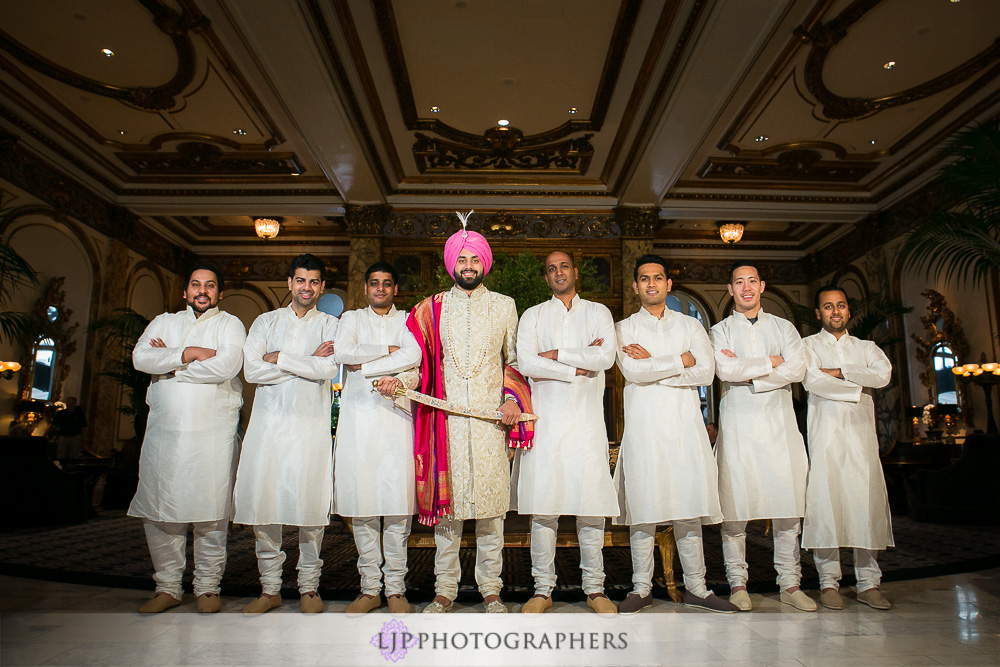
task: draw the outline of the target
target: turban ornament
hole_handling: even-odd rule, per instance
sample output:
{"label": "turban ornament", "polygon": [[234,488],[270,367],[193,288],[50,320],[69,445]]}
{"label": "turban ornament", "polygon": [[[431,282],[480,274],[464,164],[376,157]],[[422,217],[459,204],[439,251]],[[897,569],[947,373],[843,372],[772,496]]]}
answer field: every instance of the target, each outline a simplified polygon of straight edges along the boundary
{"label": "turban ornament", "polygon": [[446,267],[449,274],[454,272],[456,262],[462,250],[467,248],[479,258],[484,270],[484,275],[489,273],[493,263],[493,255],[488,242],[485,237],[477,232],[467,230],[468,218],[474,211],[465,214],[458,212],[455,212],[462,224],[462,230],[452,235],[446,242],[443,255]]}

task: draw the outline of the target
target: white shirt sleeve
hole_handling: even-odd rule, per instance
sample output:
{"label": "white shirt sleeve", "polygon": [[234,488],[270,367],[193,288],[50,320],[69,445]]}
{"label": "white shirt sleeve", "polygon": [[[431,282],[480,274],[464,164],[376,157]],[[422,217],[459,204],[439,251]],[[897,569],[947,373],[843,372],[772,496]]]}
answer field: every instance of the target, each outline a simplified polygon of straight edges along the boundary
{"label": "white shirt sleeve", "polygon": [[[176,371],[184,365],[182,360],[185,347],[173,347],[159,348],[151,346],[150,341],[155,338],[162,338],[165,334],[167,313],[155,318],[145,329],[133,349],[133,364],[136,370],[153,375],[161,375]],[[164,340],[167,345],[171,342]]]}
{"label": "white shirt sleeve", "polygon": [[[226,317],[224,323],[220,325],[220,342],[215,356],[203,361],[194,361],[188,364],[186,368],[176,371],[175,376],[178,381],[203,384],[220,383],[230,380],[238,374],[243,364],[243,347],[246,336],[245,330],[241,322],[236,317]],[[214,317],[225,317],[222,313]]]}

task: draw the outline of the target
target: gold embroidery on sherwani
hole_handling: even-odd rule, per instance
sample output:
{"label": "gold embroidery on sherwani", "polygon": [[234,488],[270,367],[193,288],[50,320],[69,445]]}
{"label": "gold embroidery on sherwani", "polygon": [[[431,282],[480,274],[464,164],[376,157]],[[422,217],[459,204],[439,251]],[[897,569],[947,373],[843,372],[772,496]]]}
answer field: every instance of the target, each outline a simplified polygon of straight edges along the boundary
{"label": "gold embroidery on sherwani", "polygon": [[[449,401],[480,409],[496,409],[503,401],[503,363],[515,365],[515,336],[517,317],[513,300],[480,286],[470,295],[455,287],[444,295],[441,326],[445,392]],[[449,463],[450,486],[453,498],[451,515],[453,519],[489,518],[504,515],[509,507],[509,467],[506,449],[506,428],[499,424],[472,418],[452,415],[448,417]],[[477,371],[466,380],[471,370]]]}

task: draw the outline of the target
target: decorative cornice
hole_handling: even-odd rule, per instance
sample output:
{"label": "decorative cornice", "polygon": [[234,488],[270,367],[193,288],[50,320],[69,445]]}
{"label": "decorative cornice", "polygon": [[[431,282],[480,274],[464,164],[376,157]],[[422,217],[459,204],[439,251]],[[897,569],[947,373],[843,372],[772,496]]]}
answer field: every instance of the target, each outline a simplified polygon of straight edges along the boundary
{"label": "decorative cornice", "polygon": [[[572,238],[577,239],[614,239],[620,237],[620,229],[610,214],[527,214],[498,211],[490,213],[477,213],[469,220],[469,229],[482,233],[488,237],[512,237],[546,239]],[[442,238],[448,236],[462,228],[453,213],[425,213],[394,213],[382,231],[386,237],[421,237]]]}
{"label": "decorative cornice", "polygon": [[[702,283],[715,284],[725,284],[729,282],[729,273],[732,263],[731,259],[715,261],[709,260],[692,260],[686,259],[671,263],[669,270],[670,278],[684,284]],[[808,283],[808,275],[801,261],[795,260],[769,260],[760,264],[761,277],[764,281],[779,284],[789,284],[794,285]]]}
{"label": "decorative cornice", "polygon": [[747,180],[752,181],[810,181],[855,183],[879,166],[878,162],[866,161],[824,160],[818,151],[800,148],[781,153],[775,158],[748,158],[710,157],[699,171],[698,176],[704,179],[723,179],[729,181]]}
{"label": "decorative cornice", "polygon": [[179,144],[176,152],[120,152],[115,155],[140,176],[157,174],[202,176],[209,175],[245,175],[264,176],[271,175],[288,176],[300,174],[305,170],[294,153],[257,152],[239,151],[223,152],[219,146],[203,142],[190,141]]}
{"label": "decorative cornice", "polygon": [[620,227],[622,238],[654,238],[656,226],[659,221],[659,209],[655,207],[635,207],[619,206],[614,209],[614,219]]}
{"label": "decorative cornice", "polygon": [[381,236],[383,228],[387,225],[393,207],[387,204],[371,205],[354,205],[348,204],[345,209],[344,221],[350,236]]}
{"label": "decorative cornice", "polygon": [[[210,262],[220,266],[227,280],[237,287],[248,281],[258,281],[281,282],[286,279],[289,265],[297,254],[279,254],[267,256],[259,256],[234,258],[230,256],[200,255],[199,260]],[[348,269],[348,257],[327,255],[316,253],[316,255],[324,264],[326,273],[325,278],[328,284],[346,281]]]}
{"label": "decorative cornice", "polygon": [[481,138],[468,135],[465,144],[431,137],[417,132],[412,151],[420,173],[449,173],[472,170],[485,172],[508,171],[536,171],[548,173],[569,173],[583,175],[587,172],[594,150],[590,142],[593,133],[554,143],[540,143],[545,140],[544,134],[525,137],[519,129],[511,127],[496,127],[488,129]]}
{"label": "decorative cornice", "polygon": [[5,32],[0,31],[0,47],[26,66],[44,75],[80,90],[118,100],[142,109],[155,110],[171,109],[176,106],[175,97],[191,83],[195,72],[195,51],[189,32],[206,28],[209,24],[208,20],[199,14],[193,14],[186,9],[183,13],[178,13],[158,0],[138,0],[152,14],[153,22],[159,30],[171,39],[176,53],[178,66],[173,76],[167,83],[153,87],[121,87],[98,81],[72,71],[47,59],[21,44]]}

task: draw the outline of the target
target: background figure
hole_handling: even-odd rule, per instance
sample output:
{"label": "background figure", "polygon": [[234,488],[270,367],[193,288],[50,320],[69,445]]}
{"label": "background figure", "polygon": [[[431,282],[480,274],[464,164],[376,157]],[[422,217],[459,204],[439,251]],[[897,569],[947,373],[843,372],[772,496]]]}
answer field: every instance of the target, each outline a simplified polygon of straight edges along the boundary
{"label": "background figure", "polygon": [[66,401],[66,407],[54,414],[54,424],[58,438],[57,459],[78,458],[81,453],[82,430],[87,426],[87,421],[82,407],[78,405],[76,397],[69,397]]}

